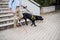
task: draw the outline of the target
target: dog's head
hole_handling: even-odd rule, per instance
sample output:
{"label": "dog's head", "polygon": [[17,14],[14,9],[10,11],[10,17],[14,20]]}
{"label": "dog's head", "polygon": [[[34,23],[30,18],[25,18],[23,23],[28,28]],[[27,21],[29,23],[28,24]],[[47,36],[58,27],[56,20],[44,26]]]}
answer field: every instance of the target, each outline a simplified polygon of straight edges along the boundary
{"label": "dog's head", "polygon": [[36,16],[36,20],[43,20],[42,16]]}

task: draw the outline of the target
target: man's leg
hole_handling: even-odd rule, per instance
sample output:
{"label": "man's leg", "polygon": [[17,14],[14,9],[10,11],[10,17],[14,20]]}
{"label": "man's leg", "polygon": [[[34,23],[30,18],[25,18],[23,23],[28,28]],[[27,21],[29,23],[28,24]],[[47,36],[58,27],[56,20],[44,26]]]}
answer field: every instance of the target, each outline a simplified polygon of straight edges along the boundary
{"label": "man's leg", "polygon": [[14,28],[18,27],[17,26],[16,23],[16,19],[14,19]]}
{"label": "man's leg", "polygon": [[17,17],[14,13],[14,28],[16,28],[18,23],[17,24],[18,20],[17,22]]}
{"label": "man's leg", "polygon": [[18,14],[19,18],[19,19],[23,18],[23,16],[22,12],[21,12],[19,7],[16,8],[16,13]]}
{"label": "man's leg", "polygon": [[[19,7],[16,8],[16,14],[17,12],[19,19],[18,17],[18,21],[22,19],[20,18],[23,18],[23,16],[22,12],[21,12]],[[21,23],[20,25],[22,25]]]}

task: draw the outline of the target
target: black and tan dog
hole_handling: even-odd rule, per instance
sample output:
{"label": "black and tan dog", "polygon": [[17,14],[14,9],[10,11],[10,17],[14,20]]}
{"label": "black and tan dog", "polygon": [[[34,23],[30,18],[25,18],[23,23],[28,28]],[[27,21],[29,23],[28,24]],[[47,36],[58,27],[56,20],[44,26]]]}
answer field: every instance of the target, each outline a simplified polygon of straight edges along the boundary
{"label": "black and tan dog", "polygon": [[36,20],[41,20],[42,21],[43,20],[42,16],[30,15],[32,14],[27,13],[23,13],[23,18],[21,19],[24,19],[27,26],[28,24],[27,19],[31,20],[32,24],[31,23],[31,27],[32,25],[37,26],[35,23]]}

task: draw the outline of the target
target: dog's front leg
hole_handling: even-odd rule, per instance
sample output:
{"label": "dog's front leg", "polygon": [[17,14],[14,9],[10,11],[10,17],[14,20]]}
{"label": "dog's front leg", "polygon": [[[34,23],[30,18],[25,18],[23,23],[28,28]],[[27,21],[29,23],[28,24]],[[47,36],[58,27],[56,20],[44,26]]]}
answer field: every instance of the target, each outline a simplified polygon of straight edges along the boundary
{"label": "dog's front leg", "polygon": [[31,27],[32,25],[37,26],[35,23],[35,20],[32,20],[32,22]]}

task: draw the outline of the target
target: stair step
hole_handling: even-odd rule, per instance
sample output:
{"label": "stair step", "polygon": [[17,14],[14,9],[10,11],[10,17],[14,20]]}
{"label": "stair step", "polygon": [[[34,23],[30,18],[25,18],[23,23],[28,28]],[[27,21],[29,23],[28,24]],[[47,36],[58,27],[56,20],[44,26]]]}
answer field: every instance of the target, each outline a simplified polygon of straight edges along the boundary
{"label": "stair step", "polygon": [[0,25],[0,27],[9,26],[7,25],[12,25],[14,23],[12,22],[13,23],[8,23]]}
{"label": "stair step", "polygon": [[[14,20],[14,18],[8,18],[10,19],[6,19],[0,20],[0,22],[12,20]],[[24,22],[26,21],[23,19],[22,18],[21,22],[25,21]]]}
{"label": "stair step", "polygon": [[0,3],[4,3],[8,2],[9,4],[9,1],[0,1]]}
{"label": "stair step", "polygon": [[12,14],[11,12],[7,13],[9,12],[2,13],[1,11],[0,15]]}
{"label": "stair step", "polygon": [[11,19],[5,19],[1,20],[0,18],[0,22],[11,20],[13,20],[13,18],[9,18]]}
{"label": "stair step", "polygon": [[1,10],[0,11],[9,11],[9,9],[3,9]]}
{"label": "stair step", "polygon": [[0,5],[0,8],[8,8],[8,5]]}
{"label": "stair step", "polygon": [[9,8],[0,8],[0,10],[9,10]]}
{"label": "stair step", "polygon": [[0,11],[8,11],[10,9],[3,9],[1,10]]}
{"label": "stair step", "polygon": [[4,1],[10,1],[8,0],[1,0]]}
{"label": "stair step", "polygon": [[13,16],[8,16],[6,17],[0,17],[0,20],[9,19],[9,18],[13,18]]}
{"label": "stair step", "polygon": [[1,2],[0,1],[0,5],[8,5],[8,2],[3,2],[5,3]]}
{"label": "stair step", "polygon": [[1,1],[0,3],[2,4],[3,3],[10,3],[7,1]]}
{"label": "stair step", "polygon": [[11,14],[12,16],[12,13],[0,13],[0,15],[6,15]]}
{"label": "stair step", "polygon": [[11,13],[11,11],[1,11],[0,13]]}
{"label": "stair step", "polygon": [[[0,27],[2,27],[14,24],[14,22],[9,23],[1,24]],[[17,23],[21,23],[20,22],[22,23],[26,21],[24,20],[21,21]],[[31,20],[26,20],[29,21]]]}
{"label": "stair step", "polygon": [[13,14],[7,14],[5,15],[0,15],[0,17],[7,17],[5,16],[9,17],[7,16],[13,16]]}

